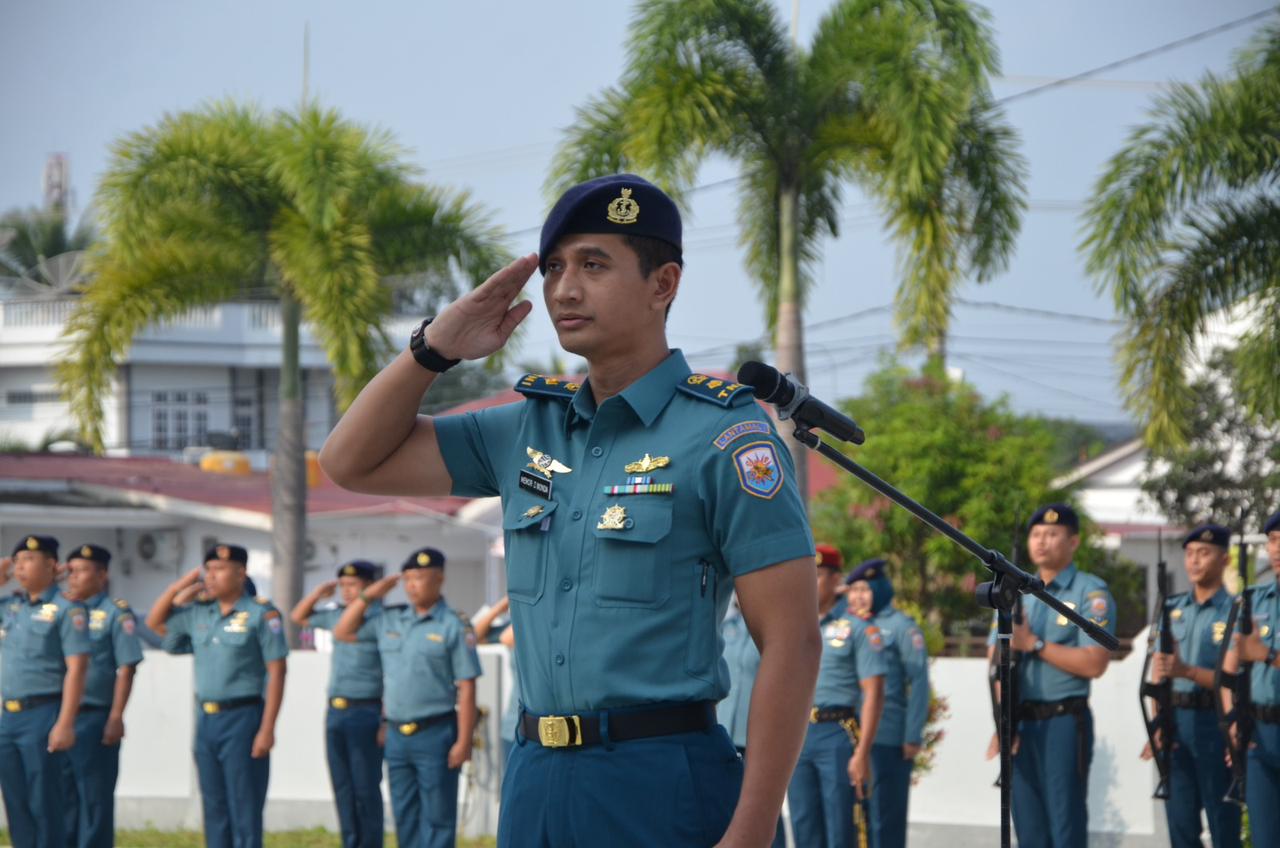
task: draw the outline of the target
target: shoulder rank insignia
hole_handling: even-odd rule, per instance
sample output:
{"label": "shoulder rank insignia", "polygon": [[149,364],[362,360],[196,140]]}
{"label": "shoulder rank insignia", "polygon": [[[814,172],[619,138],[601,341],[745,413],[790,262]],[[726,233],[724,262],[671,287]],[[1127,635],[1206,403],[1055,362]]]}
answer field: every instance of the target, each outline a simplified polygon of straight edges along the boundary
{"label": "shoulder rank insignia", "polygon": [[129,610],[129,603],[123,599],[117,598],[113,600],[114,605],[123,610]]}
{"label": "shoulder rank insignia", "polygon": [[271,603],[270,599],[265,596],[258,595],[254,598],[255,602],[261,605],[265,606],[269,606]]}
{"label": "shoulder rank insignia", "polygon": [[744,384],[729,382],[700,374],[692,374],[677,384],[676,388],[686,394],[726,408],[735,405],[736,399],[745,394],[750,397],[751,387]]}
{"label": "shoulder rank insignia", "polygon": [[563,381],[553,377],[547,377],[536,374],[526,374],[514,386],[515,391],[527,397],[542,397],[570,401],[580,387],[579,383]]}

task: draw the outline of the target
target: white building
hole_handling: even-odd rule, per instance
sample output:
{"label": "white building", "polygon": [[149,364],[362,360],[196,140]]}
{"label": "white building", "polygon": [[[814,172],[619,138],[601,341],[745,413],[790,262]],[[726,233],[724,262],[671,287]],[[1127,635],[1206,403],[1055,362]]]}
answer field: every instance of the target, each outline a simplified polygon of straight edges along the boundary
{"label": "white building", "polygon": [[[109,401],[104,406],[104,442],[114,454],[177,453],[188,447],[212,445],[249,451],[256,467],[265,467],[265,458],[275,445],[281,335],[278,306],[269,302],[239,302],[195,309],[164,325],[150,327],[138,336],[114,379]],[[54,298],[0,300],[0,442],[17,441],[32,447],[74,426],[67,407],[58,394],[53,368],[70,343],[63,331],[76,301],[73,297]],[[324,352],[304,326],[300,354],[304,391],[307,447],[318,448],[337,419],[332,393],[333,382]],[[392,338],[407,338],[415,319],[396,318],[386,327]]]}

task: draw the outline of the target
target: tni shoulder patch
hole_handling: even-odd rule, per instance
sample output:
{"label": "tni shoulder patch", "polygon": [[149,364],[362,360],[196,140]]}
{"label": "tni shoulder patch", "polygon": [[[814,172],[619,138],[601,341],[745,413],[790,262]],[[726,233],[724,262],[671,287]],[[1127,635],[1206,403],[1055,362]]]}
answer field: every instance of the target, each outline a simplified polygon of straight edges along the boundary
{"label": "tni shoulder patch", "polygon": [[751,393],[751,387],[744,384],[729,382],[701,374],[692,374],[677,384],[676,388],[688,395],[727,408],[737,405],[742,402],[744,394],[749,397]]}
{"label": "tni shoulder patch", "polygon": [[526,374],[514,385],[514,390],[527,397],[542,397],[568,401],[574,396],[580,387],[579,383],[563,381],[556,378],[535,374]]}

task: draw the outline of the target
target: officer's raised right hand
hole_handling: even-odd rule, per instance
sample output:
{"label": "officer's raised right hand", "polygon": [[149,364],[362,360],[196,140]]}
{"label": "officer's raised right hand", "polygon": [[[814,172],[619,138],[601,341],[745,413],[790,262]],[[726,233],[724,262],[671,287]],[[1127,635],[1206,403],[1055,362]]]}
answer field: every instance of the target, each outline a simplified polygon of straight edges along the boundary
{"label": "officer's raised right hand", "polygon": [[384,597],[391,591],[401,578],[401,574],[394,574],[382,578],[371,584],[363,590],[362,595],[369,600],[376,600]]}
{"label": "officer's raised right hand", "polygon": [[13,564],[13,559],[10,557],[0,558],[0,586],[8,582],[11,576]]}
{"label": "officer's raised right hand", "polygon": [[426,339],[429,346],[444,358],[473,360],[486,358],[503,347],[516,327],[533,309],[532,301],[525,301],[512,305],[538,265],[537,254],[530,254],[513,261],[443,310],[427,328]]}

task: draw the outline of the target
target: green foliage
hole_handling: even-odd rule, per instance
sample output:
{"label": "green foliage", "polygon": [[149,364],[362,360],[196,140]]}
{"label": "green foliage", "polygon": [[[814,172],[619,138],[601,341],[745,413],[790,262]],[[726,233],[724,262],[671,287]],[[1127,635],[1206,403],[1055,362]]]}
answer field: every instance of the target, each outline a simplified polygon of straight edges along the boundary
{"label": "green foliage", "polygon": [[93,232],[86,220],[73,230],[64,212],[57,210],[15,210],[0,215],[0,268],[17,276],[35,279],[39,277],[39,266],[42,261],[55,256],[86,249],[93,240]]}
{"label": "green foliage", "polygon": [[[1036,507],[1062,495],[1052,490],[1052,438],[1040,421],[1014,415],[1003,401],[985,402],[969,384],[951,382],[935,368],[919,373],[889,364],[868,379],[863,396],[844,405],[869,433],[865,446],[845,449],[860,463],[919,500],[983,544],[1008,552],[1014,542],[1021,543],[1023,523]],[[815,535],[840,546],[853,561],[879,556],[887,558],[898,596],[930,614],[928,619],[944,627],[974,618],[973,586],[986,578],[987,571],[964,551],[853,477],[844,476],[811,507]]]}
{"label": "green foliage", "polygon": [[459,280],[475,286],[507,259],[497,231],[465,195],[413,183],[388,137],[343,120],[336,112],[308,104],[293,112],[263,113],[254,108],[225,102],[166,116],[156,125],[130,134],[116,143],[95,201],[105,240],[90,253],[91,279],[66,327],[76,342],[58,368],[59,382],[87,442],[102,449],[102,407],[113,373],[141,329],[199,306],[232,299],[289,297],[301,305],[302,315],[324,348],[335,374],[339,404],[345,407],[402,340],[389,340],[381,329],[395,299],[420,305],[453,297]]}
{"label": "green foliage", "polygon": [[462,404],[489,396],[510,387],[511,381],[504,375],[476,363],[464,362],[438,377],[423,400],[419,410],[421,414],[434,415]]}
{"label": "green foliage", "polygon": [[1209,519],[1251,532],[1257,531],[1268,516],[1280,508],[1280,426],[1250,412],[1231,390],[1240,367],[1228,352],[1216,351],[1209,359],[1208,366],[1189,388],[1187,429],[1189,436],[1183,443],[1149,452],[1143,490],[1174,521],[1187,527]]}
{"label": "green foliage", "polygon": [[707,154],[725,154],[741,163],[740,209],[747,264],[774,327],[783,305],[802,306],[824,237],[838,235],[843,186],[851,180],[878,202],[900,251],[903,281],[898,292],[898,316],[905,344],[940,346],[949,319],[951,290],[963,279],[985,280],[1004,266],[1011,252],[1023,205],[1023,161],[1015,152],[1016,139],[992,100],[987,77],[999,68],[987,13],[961,0],[837,0],[820,22],[809,48],[793,47],[774,3],[763,0],[656,0],[638,4],[628,38],[628,59],[619,82],[584,105],[557,156],[547,185],[552,194],[584,179],[620,170],[640,170],[683,199]]}
{"label": "green foliage", "polygon": [[1051,461],[1054,472],[1063,473],[1071,470],[1080,464],[1096,457],[1108,449],[1110,445],[1106,436],[1096,428],[1082,422],[1066,419],[1047,419],[1042,419],[1043,425],[1053,438],[1053,448]]}
{"label": "green foliage", "polygon": [[1272,24],[1238,57],[1232,76],[1206,75],[1197,85],[1177,84],[1157,102],[1149,122],[1137,128],[1100,178],[1087,213],[1087,266],[1129,321],[1119,353],[1127,405],[1144,426],[1147,443],[1161,448],[1181,445],[1195,432],[1190,425],[1195,397],[1188,389],[1188,373],[1213,318],[1233,308],[1252,324],[1239,341],[1234,387],[1247,407],[1270,421],[1280,421],[1280,323],[1274,319],[1280,308],[1280,201],[1274,189],[1280,174],[1280,24]]}

